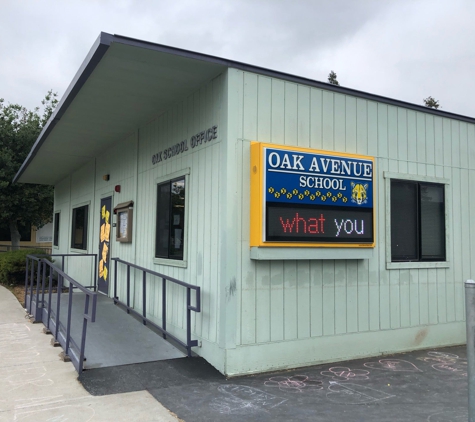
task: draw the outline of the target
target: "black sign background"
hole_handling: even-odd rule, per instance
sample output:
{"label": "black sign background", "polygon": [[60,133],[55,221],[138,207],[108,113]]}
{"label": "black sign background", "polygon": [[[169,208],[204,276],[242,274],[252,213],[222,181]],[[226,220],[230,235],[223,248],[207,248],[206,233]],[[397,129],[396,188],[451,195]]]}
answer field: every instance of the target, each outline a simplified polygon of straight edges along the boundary
{"label": "black sign background", "polygon": [[268,202],[266,206],[266,241],[289,241],[294,242],[299,241],[317,243],[373,243],[373,209],[369,208],[345,207],[336,207],[272,203]]}

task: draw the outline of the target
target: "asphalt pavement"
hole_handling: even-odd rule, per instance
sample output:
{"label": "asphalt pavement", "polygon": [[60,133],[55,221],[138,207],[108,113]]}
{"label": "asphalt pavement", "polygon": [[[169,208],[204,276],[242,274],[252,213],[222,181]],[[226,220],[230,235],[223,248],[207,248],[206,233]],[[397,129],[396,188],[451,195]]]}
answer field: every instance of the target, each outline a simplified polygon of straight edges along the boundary
{"label": "asphalt pavement", "polygon": [[0,421],[172,421],[183,420],[187,422],[232,421],[392,421],[456,422],[467,421],[467,372],[466,349],[464,345],[447,348],[424,350],[309,367],[286,371],[227,379],[201,358],[186,358],[91,369],[78,376],[71,363],[62,362],[58,355],[61,350],[50,345],[51,336],[42,333],[43,324],[32,324],[25,319],[25,312],[11,293],[0,286]]}

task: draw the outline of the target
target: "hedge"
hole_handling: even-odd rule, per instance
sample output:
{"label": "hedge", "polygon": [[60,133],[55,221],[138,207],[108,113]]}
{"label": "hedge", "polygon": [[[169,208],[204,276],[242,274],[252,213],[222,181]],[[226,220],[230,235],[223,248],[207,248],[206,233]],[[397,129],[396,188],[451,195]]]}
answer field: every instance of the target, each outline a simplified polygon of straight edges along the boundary
{"label": "hedge", "polygon": [[4,252],[0,253],[0,284],[7,285],[15,285],[24,284],[25,280],[26,262],[26,256],[32,254],[44,254],[44,250],[38,249],[22,249],[20,250]]}

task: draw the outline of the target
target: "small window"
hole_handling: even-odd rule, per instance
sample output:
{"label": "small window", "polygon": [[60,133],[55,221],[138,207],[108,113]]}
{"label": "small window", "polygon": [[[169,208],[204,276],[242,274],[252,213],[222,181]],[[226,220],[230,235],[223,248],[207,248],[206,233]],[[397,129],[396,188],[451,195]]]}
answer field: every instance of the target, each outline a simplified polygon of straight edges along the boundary
{"label": "small window", "polygon": [[73,209],[72,220],[72,229],[71,248],[86,250],[87,248],[87,235],[88,209],[88,205],[83,206],[79,207]]}
{"label": "small window", "polygon": [[176,260],[183,260],[184,252],[185,208],[185,177],[180,178],[165,182],[157,185],[157,211],[156,240],[155,257]]}
{"label": "small window", "polygon": [[58,212],[57,211],[54,215],[54,222],[53,241],[53,245],[55,246],[59,246],[59,240],[60,220],[60,213]]}
{"label": "small window", "polygon": [[446,261],[445,209],[444,184],[391,179],[391,262]]}

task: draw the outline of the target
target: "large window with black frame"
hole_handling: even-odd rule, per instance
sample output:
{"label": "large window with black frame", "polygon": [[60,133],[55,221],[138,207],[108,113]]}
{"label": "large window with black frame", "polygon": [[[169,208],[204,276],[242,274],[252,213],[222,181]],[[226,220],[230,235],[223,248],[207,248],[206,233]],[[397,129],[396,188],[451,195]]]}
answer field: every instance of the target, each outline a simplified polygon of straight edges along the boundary
{"label": "large window with black frame", "polygon": [[392,179],[391,184],[391,262],[434,261],[446,261],[445,205],[444,184]]}
{"label": "large window with black frame", "polygon": [[88,205],[84,205],[73,209],[72,216],[72,229],[71,244],[71,248],[83,250],[87,250],[87,240],[88,218]]}
{"label": "large window with black frame", "polygon": [[155,257],[160,258],[179,260],[183,260],[184,252],[185,210],[185,177],[181,177],[157,185],[157,209],[156,232],[156,240]]}

